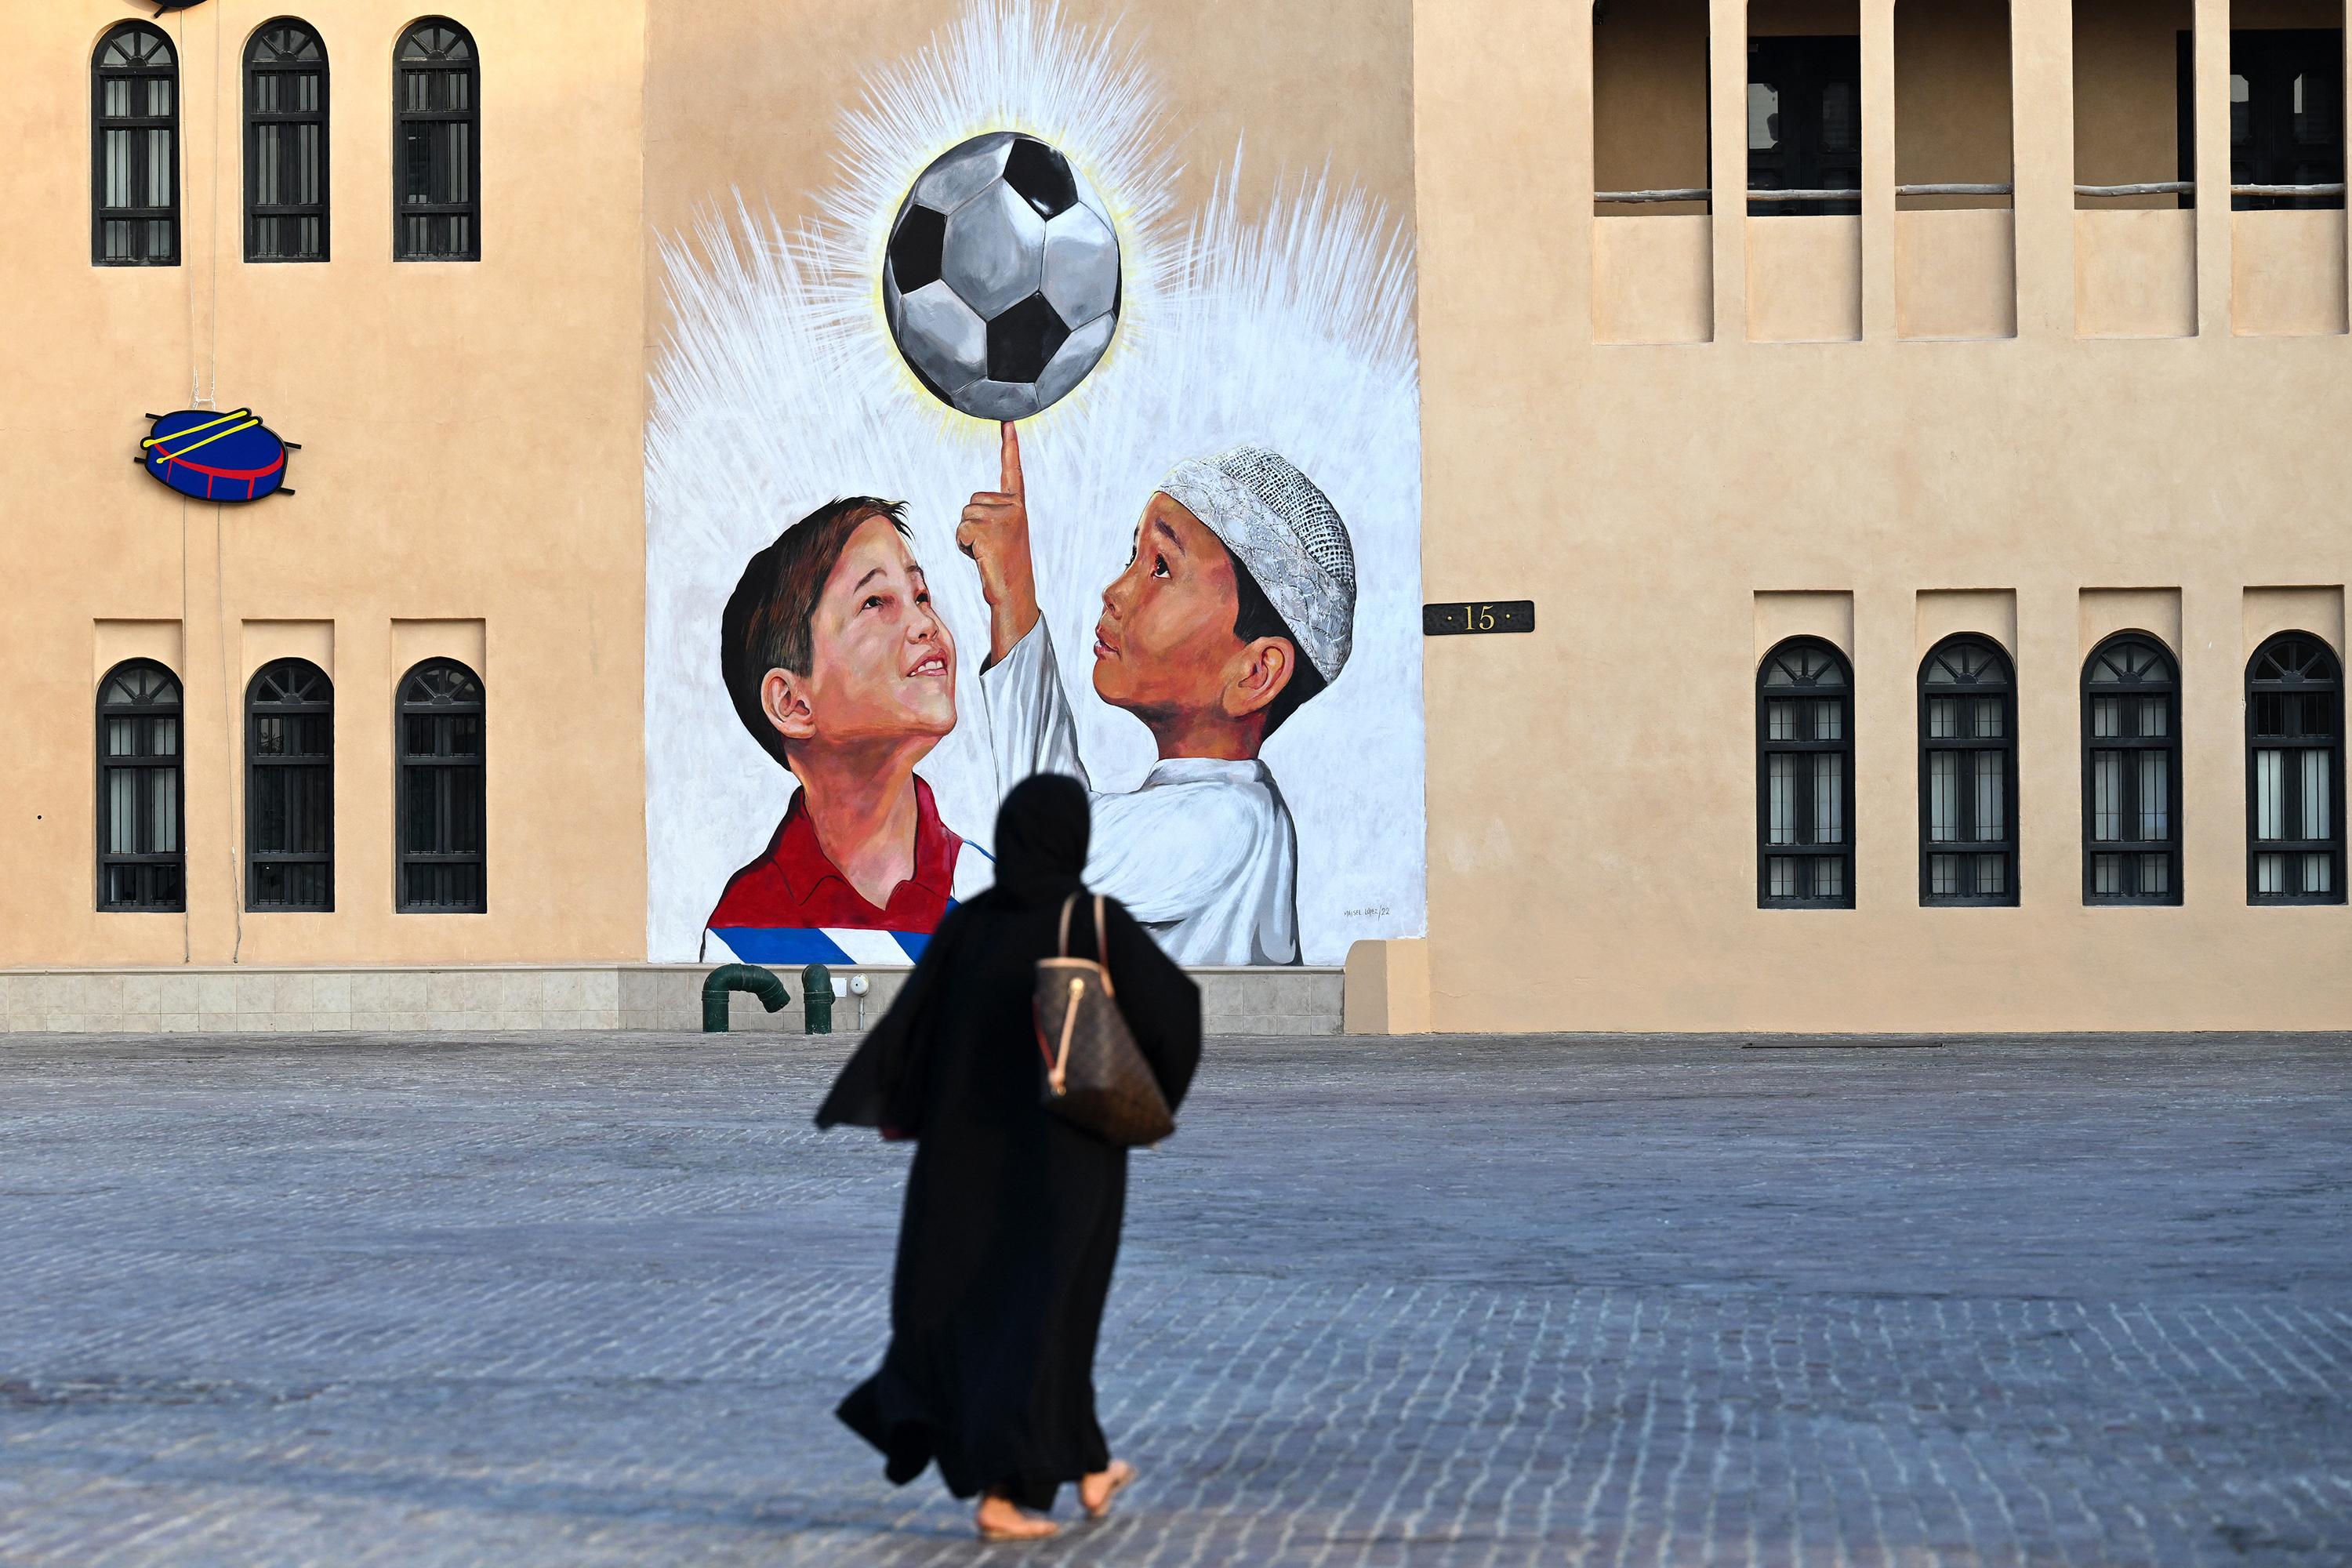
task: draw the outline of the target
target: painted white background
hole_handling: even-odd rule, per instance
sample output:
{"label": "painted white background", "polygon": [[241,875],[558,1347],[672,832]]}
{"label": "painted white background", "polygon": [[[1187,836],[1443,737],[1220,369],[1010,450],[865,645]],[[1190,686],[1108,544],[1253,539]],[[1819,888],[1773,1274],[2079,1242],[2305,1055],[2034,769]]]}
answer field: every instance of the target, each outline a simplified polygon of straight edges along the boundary
{"label": "painted white background", "polygon": [[791,778],[741,728],[719,679],[719,615],[749,555],[817,505],[842,494],[906,500],[916,550],[959,647],[958,726],[921,766],[954,830],[985,846],[998,798],[977,675],[987,650],[987,617],[974,570],[952,542],[968,495],[997,484],[997,427],[944,409],[905,372],[881,319],[878,270],[887,226],[910,182],[937,153],[985,129],[1024,129],[1060,147],[1107,197],[1120,230],[1126,297],[1113,347],[1075,395],[1021,426],[1038,584],[1097,790],[1132,788],[1155,757],[1142,724],[1093,696],[1088,653],[1101,591],[1123,567],[1144,500],[1173,462],[1253,439],[1286,455],[1322,486],[1349,527],[1360,575],[1353,656],[1338,679],[1289,720],[1263,752],[1297,823],[1299,929],[1307,963],[1338,963],[1355,939],[1423,934],[1425,925],[1417,375],[1410,243],[1378,205],[1324,181],[1287,187],[1265,212],[1244,214],[1222,193],[1199,212],[1173,212],[1160,100],[1146,68],[1102,35],[1070,27],[1021,0],[982,0],[957,28],[902,61],[880,61],[843,125],[843,181],[818,204],[830,221],[787,235],[748,192],[663,248],[674,323],[655,371],[647,466],[646,780],[650,959],[693,960],[706,916],[728,877],[765,846],[790,797]]}

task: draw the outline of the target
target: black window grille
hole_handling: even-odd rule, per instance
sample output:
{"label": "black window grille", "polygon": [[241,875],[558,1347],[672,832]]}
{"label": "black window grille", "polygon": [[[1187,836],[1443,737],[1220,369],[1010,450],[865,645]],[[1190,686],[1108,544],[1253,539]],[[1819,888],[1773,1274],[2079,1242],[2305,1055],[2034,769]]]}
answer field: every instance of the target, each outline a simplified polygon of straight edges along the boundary
{"label": "black window grille", "polygon": [[396,54],[395,141],[395,258],[400,260],[477,260],[480,258],[478,58],[471,34],[446,18],[429,18],[414,25],[402,37]]}
{"label": "black window grille", "polygon": [[114,667],[100,682],[97,710],[97,905],[100,910],[181,911],[185,908],[182,782],[182,691],[178,679],[159,663],[134,659]]}
{"label": "black window grille", "polygon": [[1803,637],[1778,645],[1764,661],[1758,685],[1759,905],[1767,908],[1851,908],[1853,903],[1853,837],[1851,804],[1853,787],[1853,708],[1850,671],[1843,657],[1827,643]]}
{"label": "black window grille", "polygon": [[1931,650],[1921,668],[1919,691],[1921,866],[1920,901],[1935,905],[2012,905],[2018,902],[2015,683],[2010,659],[1997,645],[1979,636],[1948,637]]}
{"label": "black window grille", "polygon": [[1828,190],[1853,192],[1853,196],[1814,201],[1750,200],[1750,216],[1851,215],[1859,213],[1862,151],[1859,37],[1846,36],[1754,37],[1748,44],[1748,129],[1749,192]]}
{"label": "black window grille", "polygon": [[486,912],[486,707],[483,685],[476,673],[456,661],[436,658],[415,667],[402,680],[398,708],[399,910],[404,912]]}
{"label": "black window grille", "polygon": [[2123,633],[2102,642],[2085,664],[2083,696],[2084,901],[2095,904],[2179,904],[2181,900],[2179,715],[2179,675],[2172,658],[2156,639],[2141,633]]}
{"label": "black window grille", "polygon": [[302,659],[282,659],[265,666],[254,676],[247,692],[247,909],[253,910],[330,910],[333,908],[332,814],[333,703],[331,683],[320,668]]}
{"label": "black window grille", "polygon": [[247,52],[246,80],[247,260],[253,262],[323,261],[329,258],[329,70],[325,49],[314,30],[299,21],[282,19],[265,24],[254,36]]}
{"label": "black window grille", "polygon": [[2249,900],[2258,903],[2344,903],[2345,816],[2341,788],[2344,703],[2340,665],[2323,641],[2304,633],[2286,633],[2265,641],[2250,662],[2247,679]]}
{"label": "black window grille", "polygon": [[180,256],[177,68],[170,40],[159,29],[133,21],[111,28],[101,37],[93,58],[92,103],[93,263],[107,266],[178,265]]}

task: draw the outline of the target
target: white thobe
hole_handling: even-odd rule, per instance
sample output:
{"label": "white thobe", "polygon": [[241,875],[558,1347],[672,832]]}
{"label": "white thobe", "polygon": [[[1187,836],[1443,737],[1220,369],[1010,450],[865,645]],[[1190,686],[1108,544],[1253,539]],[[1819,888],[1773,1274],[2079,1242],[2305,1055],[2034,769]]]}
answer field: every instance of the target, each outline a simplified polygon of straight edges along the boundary
{"label": "white thobe", "polygon": [[1257,759],[1165,758],[1157,763],[1136,791],[1123,794],[1094,792],[1078,750],[1076,725],[1043,618],[1005,658],[982,672],[981,683],[990,719],[1000,795],[1033,773],[1052,772],[1076,777],[1090,790],[1092,833],[1085,879],[1090,889],[1118,900],[1179,963],[1218,965],[1291,964],[1300,962],[1296,906],[1297,847],[1294,822],[1270,771]]}

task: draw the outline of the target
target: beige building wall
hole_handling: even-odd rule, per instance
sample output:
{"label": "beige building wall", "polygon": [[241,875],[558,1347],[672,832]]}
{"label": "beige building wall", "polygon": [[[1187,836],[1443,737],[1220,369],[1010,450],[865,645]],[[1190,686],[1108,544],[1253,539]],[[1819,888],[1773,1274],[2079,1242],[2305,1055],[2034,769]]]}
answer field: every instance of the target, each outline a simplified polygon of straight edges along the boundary
{"label": "beige building wall", "polygon": [[[2147,1029],[2342,1026],[2352,1014],[2352,909],[2247,907],[2242,682],[2253,628],[2291,612],[2333,640],[2352,546],[2343,516],[2352,462],[2336,434],[2352,415],[2352,346],[2315,321],[2291,337],[2243,337],[2232,330],[2232,216],[2222,201],[2195,210],[2195,337],[2158,342],[2086,341],[2076,336],[2073,26],[2066,6],[2020,3],[2013,15],[2015,338],[1911,342],[1899,336],[1894,119],[1895,4],[1862,5],[1865,154],[1856,342],[1753,342],[1742,324],[1787,313],[1790,300],[1753,295],[1809,279],[1752,260],[1759,232],[1787,218],[1714,223],[1705,276],[1713,342],[1671,347],[1594,342],[1591,154],[1564,136],[1530,169],[1525,127],[1591,124],[1592,35],[1585,8],[1513,0],[1472,9],[1425,0],[1415,11],[1428,598],[1533,597],[1533,637],[1433,638],[1427,651],[1431,934],[1425,952],[1430,1018],[1438,1029]],[[2083,906],[2079,686],[2087,637],[2108,620],[2165,634],[2183,666],[2185,903],[2177,909]],[[1856,683],[1858,907],[1831,911],[1758,909],[1755,679],[1764,633],[1798,625],[1833,636],[1849,614]],[[2020,677],[2021,906],[1928,909],[1919,905],[1916,679],[1927,635],[1978,629],[2012,647]],[[1734,188],[1743,167],[1744,7],[1712,5],[1714,169]],[[2226,168],[2226,7],[2198,0],[2199,154],[2207,169]],[[1412,1013],[1402,954],[1382,969],[1394,1012]],[[2102,179],[2171,177],[2118,163]]]}
{"label": "beige building wall", "polygon": [[[10,5],[0,18],[11,88],[0,103],[12,215],[0,281],[11,375],[0,396],[14,454],[4,508],[11,542],[0,623],[13,760],[0,773],[9,893],[0,903],[0,965],[323,964],[614,959],[643,956],[642,707],[642,0],[478,0],[450,7],[482,53],[484,259],[476,264],[392,262],[392,51],[416,8],[379,0],[215,0],[161,21],[181,57],[183,262],[175,268],[90,265],[89,62],[101,32],[152,7]],[[394,913],[393,690],[411,661],[436,652],[474,662],[488,693],[488,913],[445,916]],[[244,687],[258,663],[290,653],[318,659],[336,685],[334,912],[246,913],[241,858]],[[95,910],[93,701],[99,676],[119,657],[160,658],[185,689],[186,916]],[[332,259],[322,265],[248,265],[241,259],[241,57],[253,28],[290,11],[320,32],[331,60]],[[225,409],[249,405],[295,443],[290,496],[237,508],[184,502],[133,468],[145,420],[209,391]]]}
{"label": "beige building wall", "polygon": [[[1426,597],[1536,599],[1533,637],[1434,638],[1427,647],[1430,937],[1370,953],[1349,984],[1386,1027],[1764,1029],[2316,1027],[2352,1016],[2352,910],[2246,907],[2242,681],[2263,637],[2299,627],[2343,647],[2351,383],[2340,214],[2231,214],[2225,202],[2076,204],[2074,183],[2171,178],[2171,34],[2128,7],[2015,5],[2004,113],[1973,113],[1966,84],[2000,73],[1962,45],[1899,48],[1894,0],[1863,0],[1865,184],[1859,219],[1748,219],[1743,214],[1745,37],[1851,26],[1851,5],[1619,8],[1676,57],[1598,89],[1590,10],[1528,0],[1179,5],[1076,0],[1080,21],[1118,20],[1160,68],[1189,131],[1179,206],[1198,202],[1244,140],[1244,199],[1326,165],[1417,217],[1422,278]],[[307,5],[333,58],[335,258],[320,268],[240,260],[237,58],[270,6],[216,0],[164,21],[182,53],[184,264],[109,270],[89,265],[89,53],[108,17],[16,6],[0,26],[22,85],[1,107],[20,216],[0,268],[16,378],[0,396],[22,443],[7,503],[16,546],[0,628],[19,764],[0,774],[13,893],[0,907],[0,963],[21,967],[545,963],[640,959],[645,931],[642,432],[646,354],[664,328],[651,243],[731,192],[802,219],[860,73],[951,21],[955,0],[759,5],[741,0],[509,0],[458,12],[484,52],[484,261],[390,262],[390,48],[412,13],[362,0]],[[2083,907],[2079,677],[2090,645],[2122,626],[2164,637],[2182,663],[2184,903],[2176,909]],[[1923,909],[1918,902],[1916,675],[1927,647],[1964,630],[2009,647],[2020,674],[2020,908]],[[1825,637],[1855,664],[1857,908],[1827,911],[1756,908],[1755,674],[1786,635]],[[392,686],[411,661],[436,652],[473,662],[489,689],[490,913],[392,913]],[[336,912],[241,914],[242,689],[257,663],[293,652],[330,668],[338,690]],[[94,912],[92,693],[126,656],[169,663],[187,691],[187,916]],[[192,387],[258,410],[298,442],[293,497],[241,509],[185,505],[132,468],[142,414],[186,405]],[[2227,4],[2193,0],[2200,166],[2226,169]],[[2013,210],[1897,213],[1896,179],[1976,179],[1997,155],[2013,171]],[[1714,169],[1717,215],[1594,210],[1593,190],[1683,183]],[[1958,152],[1904,125],[1896,62],[1913,102],[1984,136]],[[2238,25],[2335,25],[2305,5],[2247,0]],[[2085,74],[2074,49],[2095,38],[2125,65]],[[1675,128],[1654,149],[1638,133],[1651,112]]]}

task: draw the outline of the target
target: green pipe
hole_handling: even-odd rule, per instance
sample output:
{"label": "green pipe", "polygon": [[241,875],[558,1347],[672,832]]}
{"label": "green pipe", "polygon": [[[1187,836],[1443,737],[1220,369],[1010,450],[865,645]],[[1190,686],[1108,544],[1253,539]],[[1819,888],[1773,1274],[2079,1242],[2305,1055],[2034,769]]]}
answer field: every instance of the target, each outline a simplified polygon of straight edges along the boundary
{"label": "green pipe", "polygon": [[786,988],[775,974],[766,969],[739,963],[721,966],[708,974],[703,986],[703,1033],[726,1033],[729,1026],[729,993],[740,991],[755,994],[769,1014],[779,1011],[790,1002]]}

